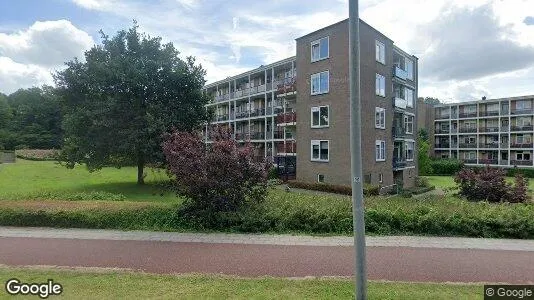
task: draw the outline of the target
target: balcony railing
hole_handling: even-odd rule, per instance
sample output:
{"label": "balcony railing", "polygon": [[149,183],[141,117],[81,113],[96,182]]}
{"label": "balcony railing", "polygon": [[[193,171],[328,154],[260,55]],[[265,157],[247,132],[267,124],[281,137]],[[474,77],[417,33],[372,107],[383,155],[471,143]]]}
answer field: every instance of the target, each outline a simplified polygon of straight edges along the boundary
{"label": "balcony railing", "polygon": [[392,133],[394,138],[403,138],[407,136],[407,134],[405,128],[401,127],[393,127],[392,129]]}
{"label": "balcony railing", "polygon": [[273,138],[276,139],[284,139],[284,132],[282,131],[275,131],[273,134]]}
{"label": "balcony railing", "polygon": [[498,116],[500,114],[498,110],[494,111],[481,111],[479,112],[479,116],[483,117],[486,116]]}
{"label": "balcony railing", "polygon": [[463,113],[459,113],[459,118],[466,118],[477,117],[477,113],[475,112],[465,112]]}
{"label": "balcony railing", "polygon": [[394,157],[392,162],[394,170],[395,169],[404,168],[406,167],[408,163],[406,159],[404,158]]}
{"label": "balcony railing", "polygon": [[404,99],[397,97],[393,97],[393,103],[394,107],[402,109],[406,109],[407,107],[408,101]]}
{"label": "balcony railing", "polygon": [[286,142],[285,144],[283,143],[279,143],[275,146],[277,147],[277,152],[280,154],[293,154],[297,153],[296,150],[297,152],[296,142]]}
{"label": "balcony railing", "polygon": [[290,112],[286,113],[282,113],[276,116],[276,123],[280,125],[281,124],[295,123],[297,119],[296,113],[294,112]]}
{"label": "balcony railing", "polygon": [[499,159],[479,159],[478,163],[480,164],[489,165],[497,165],[499,163],[498,160]]}
{"label": "balcony railing", "polygon": [[501,142],[500,147],[500,148],[504,149],[508,149],[510,145],[508,142]]}
{"label": "balcony railing", "polygon": [[511,114],[515,115],[526,114],[532,114],[533,112],[533,110],[531,109],[514,109],[516,110],[511,110]]}
{"label": "balcony railing", "polygon": [[229,115],[227,114],[223,115],[220,115],[216,116],[216,121],[218,122],[223,121],[227,121],[229,119]]}
{"label": "balcony railing", "polygon": [[250,112],[250,117],[264,116],[265,114],[265,109],[263,108],[260,108],[252,110]]}
{"label": "balcony railing", "polygon": [[523,166],[531,166],[533,165],[533,161],[531,160],[511,160],[510,163],[510,165]]}
{"label": "balcony railing", "polygon": [[534,130],[534,126],[530,125],[526,125],[528,126],[511,126],[510,130],[513,131],[532,131]]}
{"label": "balcony railing", "polygon": [[460,127],[459,130],[460,133],[475,133],[477,132],[477,128],[465,127]]}
{"label": "balcony railing", "polygon": [[393,76],[394,76],[400,79],[405,80],[408,78],[408,72],[404,70],[397,66],[394,66],[393,69]]}
{"label": "balcony railing", "polygon": [[247,133],[237,132],[234,134],[235,140],[248,140],[249,138],[249,134]]}
{"label": "balcony railing", "polygon": [[297,91],[296,90],[296,77],[294,76],[295,77],[286,78],[279,80],[275,81],[275,85],[278,92],[283,94],[293,92]]}
{"label": "balcony railing", "polygon": [[265,138],[265,132],[251,132],[250,135],[250,139],[253,140],[264,140]]}
{"label": "balcony railing", "polygon": [[510,148],[533,148],[533,143],[511,143]]}
{"label": "balcony railing", "polygon": [[462,161],[466,164],[477,164],[477,159],[462,159]]}
{"label": "balcony railing", "polygon": [[450,133],[450,129],[446,129],[438,128],[439,129],[435,129],[435,133],[438,134],[446,134]]}
{"label": "balcony railing", "polygon": [[508,132],[509,130],[509,126],[501,126],[501,132]]}
{"label": "balcony railing", "polygon": [[452,116],[449,114],[436,114],[436,119],[448,119]]}
{"label": "balcony railing", "polygon": [[481,132],[499,132],[499,127],[480,127],[479,130]]}
{"label": "balcony railing", "polygon": [[499,144],[497,143],[479,143],[479,148],[499,148]]}
{"label": "balcony railing", "polygon": [[460,143],[459,146],[459,148],[477,148],[477,144],[475,143]]}
{"label": "balcony railing", "polygon": [[248,118],[249,116],[249,111],[247,110],[248,111],[243,111],[235,112],[235,115],[236,119]]}
{"label": "balcony railing", "polygon": [[448,143],[437,143],[436,145],[435,143],[435,148],[449,148],[450,146],[450,144]]}

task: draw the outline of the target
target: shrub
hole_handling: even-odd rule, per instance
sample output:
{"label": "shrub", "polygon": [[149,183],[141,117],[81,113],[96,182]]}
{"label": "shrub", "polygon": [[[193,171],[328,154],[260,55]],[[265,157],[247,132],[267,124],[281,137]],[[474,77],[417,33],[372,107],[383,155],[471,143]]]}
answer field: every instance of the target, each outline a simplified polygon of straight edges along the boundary
{"label": "shrub", "polygon": [[455,181],[458,185],[461,195],[465,196],[468,200],[475,201],[502,202],[524,202],[526,199],[527,184],[523,177],[521,176],[516,177],[516,184],[514,185],[507,183],[505,178],[506,172],[505,170],[496,168],[491,168],[488,166],[482,169],[463,168],[455,177]]}
{"label": "shrub", "polygon": [[515,167],[513,168],[507,169],[507,176],[511,177],[515,177],[517,174],[521,174],[523,177],[530,178],[534,178],[534,169],[528,168],[519,168]]}
{"label": "shrub", "polygon": [[278,171],[276,167],[271,167],[269,170],[268,175],[268,179],[277,179],[279,178]]}
{"label": "shrub", "polygon": [[[311,183],[295,181],[290,181],[287,183],[289,187],[298,188],[309,190],[321,191],[323,192],[339,194],[351,196],[352,194],[352,187],[347,185],[337,185],[322,183]],[[378,185],[364,184],[363,189],[364,196],[378,196],[380,191],[380,186]]]}
{"label": "shrub", "polygon": [[47,150],[43,149],[21,149],[15,151],[17,157],[23,159],[27,160],[40,161],[46,161],[57,160],[60,154],[60,150],[50,149]]}
{"label": "shrub", "polygon": [[463,167],[463,162],[453,159],[438,159],[440,160],[435,160],[431,161],[430,166],[431,169],[433,173],[433,175],[453,175],[460,171]]}
{"label": "shrub", "polygon": [[229,138],[228,132],[221,130],[212,144],[206,145],[199,134],[176,131],[165,136],[163,144],[163,151],[166,159],[168,171],[174,178],[178,192],[188,199],[185,209],[186,213],[204,215],[211,220],[215,212],[228,212],[237,211],[245,206],[264,200],[267,192],[267,173],[270,166],[267,162],[254,162],[253,147],[249,144],[241,146],[234,140]]}

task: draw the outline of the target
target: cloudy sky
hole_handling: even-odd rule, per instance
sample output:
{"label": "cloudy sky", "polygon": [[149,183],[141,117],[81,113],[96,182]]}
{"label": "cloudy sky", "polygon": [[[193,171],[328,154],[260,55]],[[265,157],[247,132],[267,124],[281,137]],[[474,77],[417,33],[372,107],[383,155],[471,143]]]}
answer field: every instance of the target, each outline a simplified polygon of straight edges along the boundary
{"label": "cloudy sky", "polygon": [[[20,88],[53,83],[51,72],[63,67],[64,62],[83,55],[83,51],[100,42],[99,29],[112,36],[118,30],[131,26],[133,18],[137,20],[142,30],[172,42],[183,54],[196,56],[208,72],[207,81],[212,82],[295,54],[295,38],[349,17],[347,0],[271,0],[267,1],[247,0],[18,0],[0,0],[0,92],[9,94]],[[368,23],[394,40],[395,44],[420,58],[420,96],[433,96],[448,101],[461,101],[477,99],[485,95],[489,98],[534,94],[534,0],[360,0],[360,17]]]}

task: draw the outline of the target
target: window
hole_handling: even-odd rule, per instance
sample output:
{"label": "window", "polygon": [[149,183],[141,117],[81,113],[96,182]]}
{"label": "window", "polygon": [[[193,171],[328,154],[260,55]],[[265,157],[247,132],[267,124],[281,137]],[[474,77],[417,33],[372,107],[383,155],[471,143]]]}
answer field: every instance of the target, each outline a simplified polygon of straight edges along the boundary
{"label": "window", "polygon": [[329,127],[329,106],[322,106],[318,107],[312,107],[311,110],[312,123],[311,126],[313,128]]}
{"label": "window", "polygon": [[405,156],[407,161],[413,161],[414,159],[414,142],[406,142],[405,147]]}
{"label": "window", "polygon": [[531,124],[531,118],[529,117],[520,117],[519,119],[518,117],[518,122],[516,122],[522,126],[530,126]]}
{"label": "window", "polygon": [[467,113],[476,113],[477,107],[476,105],[472,105],[468,106],[465,106],[464,108],[464,112]]}
{"label": "window", "polygon": [[329,92],[329,71],[324,71],[324,72],[313,74],[311,76],[311,95],[315,95],[327,93]]}
{"label": "window", "polygon": [[526,152],[517,152],[516,155],[516,160],[523,161],[529,161],[531,158],[531,154]]}
{"label": "window", "polygon": [[385,64],[385,47],[384,43],[380,42],[381,41],[376,40],[376,61],[381,62],[379,63]]}
{"label": "window", "polygon": [[405,58],[405,64],[407,75],[407,79],[412,80],[414,80],[414,64],[412,60]]}
{"label": "window", "polygon": [[312,140],[311,143],[311,149],[312,151],[311,156],[311,161],[328,162],[329,160],[329,141],[325,140]]}
{"label": "window", "polygon": [[516,109],[518,110],[522,110],[531,109],[532,105],[531,101],[517,101],[516,104]]}
{"label": "window", "polygon": [[329,37],[324,37],[311,43],[311,62],[315,62],[320,60],[327,59],[329,56]]}
{"label": "window", "polygon": [[404,118],[404,124],[406,133],[411,134],[413,133],[414,117],[409,115],[405,115]]}
{"label": "window", "polygon": [[375,147],[375,155],[376,161],[385,161],[385,141],[380,140],[376,140]]}
{"label": "window", "polygon": [[375,128],[381,129],[385,129],[385,111],[387,111],[383,108],[377,107],[375,109]]}
{"label": "window", "polygon": [[378,183],[383,183],[383,174],[381,173],[379,173],[379,174],[378,178],[379,177],[378,181],[380,182]]}
{"label": "window", "polygon": [[376,95],[380,96],[385,97],[385,78],[383,75],[377,74],[376,75]]}
{"label": "window", "polygon": [[320,183],[324,183],[325,176],[322,174],[317,174],[317,182]]}
{"label": "window", "polygon": [[464,159],[473,160],[477,159],[476,158],[476,152],[465,152],[463,156],[464,156]]}
{"label": "window", "polygon": [[405,89],[405,99],[407,102],[407,107],[411,107],[410,108],[414,107],[414,91],[412,89],[406,88]]}

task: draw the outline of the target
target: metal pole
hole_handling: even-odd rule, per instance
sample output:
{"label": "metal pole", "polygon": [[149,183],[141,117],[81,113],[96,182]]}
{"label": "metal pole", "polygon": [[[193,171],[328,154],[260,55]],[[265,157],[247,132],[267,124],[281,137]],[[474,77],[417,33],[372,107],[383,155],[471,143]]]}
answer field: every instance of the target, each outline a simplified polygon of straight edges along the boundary
{"label": "metal pole", "polygon": [[361,141],[360,90],[360,68],[359,23],[359,0],[349,0],[349,50],[350,98],[350,139],[351,161],[352,189],[353,213],[354,242],[355,256],[355,287],[356,299],[361,300],[367,299],[366,272],[366,256],[364,210],[363,196],[362,177]]}

